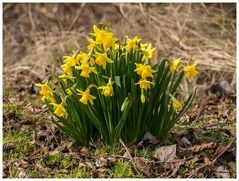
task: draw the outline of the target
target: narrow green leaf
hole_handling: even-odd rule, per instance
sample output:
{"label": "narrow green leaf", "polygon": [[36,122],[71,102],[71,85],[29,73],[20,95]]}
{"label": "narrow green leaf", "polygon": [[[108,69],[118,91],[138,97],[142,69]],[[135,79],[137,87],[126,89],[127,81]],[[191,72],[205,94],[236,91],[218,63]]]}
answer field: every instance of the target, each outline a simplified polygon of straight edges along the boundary
{"label": "narrow green leaf", "polygon": [[121,87],[120,76],[115,76],[115,82],[117,86]]}

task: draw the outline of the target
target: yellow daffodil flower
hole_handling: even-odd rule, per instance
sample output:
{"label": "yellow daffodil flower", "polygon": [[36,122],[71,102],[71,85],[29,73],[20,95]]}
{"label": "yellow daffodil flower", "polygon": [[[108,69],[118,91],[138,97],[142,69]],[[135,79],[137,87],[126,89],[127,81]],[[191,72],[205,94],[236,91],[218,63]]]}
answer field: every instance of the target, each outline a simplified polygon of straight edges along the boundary
{"label": "yellow daffodil flower", "polygon": [[100,30],[95,24],[93,27],[94,33],[91,33],[91,35],[95,36],[96,40],[95,41],[96,44],[103,44],[107,41],[112,38],[113,34],[111,32],[107,32],[103,30]]}
{"label": "yellow daffodil flower", "polygon": [[180,68],[180,63],[181,63],[180,59],[175,59],[177,60],[169,61],[170,70],[173,72],[175,71],[178,72]]}
{"label": "yellow daffodil flower", "polygon": [[89,38],[88,38],[88,40],[90,44],[87,46],[88,50],[90,50],[96,46],[96,43],[93,39]]}
{"label": "yellow daffodil flower", "polygon": [[150,65],[138,64],[136,62],[136,69],[133,71],[137,72],[137,74],[141,76],[142,79],[146,79],[148,77],[153,77],[153,73],[158,72],[154,70],[153,70]]}
{"label": "yellow daffodil flower", "polygon": [[108,50],[109,48],[116,49],[117,47],[115,42],[119,40],[117,38],[109,37],[107,38],[109,39],[105,39],[103,44],[104,48],[104,49]]}
{"label": "yellow daffodil flower", "polygon": [[95,47],[96,44],[103,44],[104,49],[115,48],[115,43],[118,39],[113,37],[113,33],[104,31],[105,30],[101,30],[96,26],[94,25],[93,29],[94,31],[94,33],[90,34],[96,37],[95,38],[95,42],[93,39],[89,39],[87,40],[91,43],[88,45],[88,49],[90,49],[94,47]]}
{"label": "yellow daffodil flower", "polygon": [[80,75],[83,77],[89,77],[89,74],[92,72],[96,74],[97,74],[97,72],[95,68],[96,67],[91,67],[86,63],[81,64],[80,66],[76,66],[76,69],[81,70],[82,70],[82,71]]}
{"label": "yellow daffodil flower", "polygon": [[49,87],[48,82],[47,80],[45,83],[46,84],[35,84],[36,86],[41,88],[41,91],[38,93],[44,96],[51,95],[53,96],[53,90]]}
{"label": "yellow daffodil flower", "polygon": [[76,65],[79,64],[79,59],[77,55],[76,51],[73,50],[72,53],[74,54],[70,56],[63,56],[64,62],[65,64],[69,64],[67,65],[71,67]]}
{"label": "yellow daffodil flower", "polygon": [[190,76],[195,77],[200,73],[196,70],[196,68],[197,64],[195,64],[191,66],[189,65],[185,66],[184,69],[184,70],[186,74],[186,76],[185,74],[186,78],[190,78]]}
{"label": "yellow daffodil flower", "polygon": [[67,88],[66,91],[67,94],[71,96],[73,94],[71,90],[71,88]]}
{"label": "yellow daffodil flower", "polygon": [[83,64],[88,63],[89,62],[91,66],[94,64],[94,61],[92,57],[90,57],[90,55],[86,53],[81,53],[76,57],[79,59],[82,65]]}
{"label": "yellow daffodil flower", "polygon": [[41,94],[43,96],[41,100],[43,101],[48,100],[52,102],[55,102],[55,100],[53,96],[53,92],[55,92],[49,87],[48,82],[47,80],[45,83],[46,84],[36,84],[34,85],[41,88],[41,91],[38,93]]}
{"label": "yellow daffodil flower", "polygon": [[173,99],[173,106],[174,110],[180,110],[182,107],[181,103],[175,99],[174,101]]}
{"label": "yellow daffodil flower", "polygon": [[107,85],[105,86],[101,86],[96,89],[102,89],[102,94],[105,96],[113,96],[113,87],[111,85]]}
{"label": "yellow daffodil flower", "polygon": [[119,44],[115,43],[113,49],[114,50],[118,50],[119,48]]}
{"label": "yellow daffodil flower", "polygon": [[62,69],[66,75],[73,76],[72,66],[70,64],[66,63],[62,65],[61,66]]}
{"label": "yellow daffodil flower", "polygon": [[143,44],[141,48],[141,50],[142,50],[144,55],[143,56],[142,60],[144,61],[152,58],[155,56],[155,48],[152,48],[152,44],[150,43],[148,44]]}
{"label": "yellow daffodil flower", "polygon": [[87,91],[82,91],[78,89],[76,90],[78,91],[80,96],[82,96],[80,100],[80,102],[86,105],[88,104],[88,100],[93,106],[93,100],[97,98],[96,97],[91,95],[90,94],[90,89],[85,90]]}
{"label": "yellow daffodil flower", "polygon": [[142,40],[140,39],[136,36],[137,37],[132,38],[134,39],[127,38],[126,43],[126,47],[125,45],[126,51],[132,50],[130,49],[136,50],[138,47],[138,43]]}
{"label": "yellow daffodil flower", "polygon": [[145,67],[145,65],[143,64],[139,64],[135,63],[136,67],[137,68],[133,71],[137,72],[138,75],[141,75],[142,72]]}
{"label": "yellow daffodil flower", "polygon": [[113,62],[110,58],[108,58],[106,53],[100,53],[96,52],[96,58],[95,63],[99,65],[100,66],[102,66],[105,70],[106,66],[106,62],[110,63],[114,63]]}
{"label": "yellow daffodil flower", "polygon": [[146,80],[145,79],[141,79],[141,81],[140,79],[138,83],[136,83],[136,85],[139,84],[140,85],[140,89],[144,89],[145,90],[149,89],[151,85],[154,85],[154,83]]}
{"label": "yellow daffodil flower", "polygon": [[179,111],[182,107],[181,103],[174,97],[172,96],[170,96],[172,101],[173,109],[177,111],[178,109]]}
{"label": "yellow daffodil flower", "polygon": [[63,103],[63,101],[61,104],[51,103],[50,104],[54,106],[53,110],[54,108],[54,114],[58,116],[59,117],[63,117],[67,115],[66,109],[64,108]]}

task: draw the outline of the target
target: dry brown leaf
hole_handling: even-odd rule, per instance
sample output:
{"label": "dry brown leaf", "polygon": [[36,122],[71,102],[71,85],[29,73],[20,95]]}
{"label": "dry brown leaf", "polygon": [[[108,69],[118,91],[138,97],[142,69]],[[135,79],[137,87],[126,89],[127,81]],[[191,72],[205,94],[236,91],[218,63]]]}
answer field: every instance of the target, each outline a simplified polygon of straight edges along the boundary
{"label": "dry brown leaf", "polygon": [[176,145],[172,145],[168,146],[164,146],[156,148],[154,155],[154,157],[160,161],[165,162],[173,160],[176,158]]}
{"label": "dry brown leaf", "polygon": [[74,142],[70,142],[67,147],[67,149],[71,152],[78,152],[78,148],[76,148],[76,145],[75,147]]}
{"label": "dry brown leaf", "polygon": [[148,166],[147,161],[146,159],[141,157],[142,158],[138,157],[135,157],[133,158],[137,169],[147,177],[150,177],[151,175],[150,167]]}
{"label": "dry brown leaf", "polygon": [[48,156],[49,154],[49,149],[50,151],[49,147],[44,147],[42,150],[43,157],[44,156]]}
{"label": "dry brown leaf", "polygon": [[98,168],[97,170],[101,172],[106,172],[110,169],[104,168]]}
{"label": "dry brown leaf", "polygon": [[123,156],[124,158],[129,159],[131,158],[128,152],[125,152]]}
{"label": "dry brown leaf", "polygon": [[32,125],[34,123],[32,119],[24,119],[19,122],[21,125]]}
{"label": "dry brown leaf", "polygon": [[30,165],[31,164],[27,164],[29,163],[23,160],[18,161],[20,162],[14,162],[14,164],[13,164],[15,168],[20,169],[27,169]]}
{"label": "dry brown leaf", "polygon": [[206,156],[204,158],[204,164],[206,165],[210,163],[211,162],[209,158]]}
{"label": "dry brown leaf", "polygon": [[174,176],[177,172],[179,170],[180,166],[185,164],[185,160],[180,161],[182,160],[178,160],[178,161],[174,163],[170,163],[169,165],[171,170],[172,170],[172,172],[169,176],[169,178],[174,177]]}
{"label": "dry brown leaf", "polygon": [[108,174],[109,170],[110,169],[102,167],[100,169],[99,167],[96,171],[98,174],[99,175],[95,177],[98,178],[100,177],[101,178],[108,178],[109,176],[109,172]]}
{"label": "dry brown leaf", "polygon": [[31,144],[35,144],[37,140],[37,134],[36,130],[33,130],[32,135],[32,139]]}
{"label": "dry brown leaf", "polygon": [[16,148],[16,145],[13,143],[6,143],[4,144],[3,145],[3,149],[4,151],[8,151],[12,150]]}
{"label": "dry brown leaf", "polygon": [[[132,146],[128,148],[126,152],[124,153],[123,157],[129,159],[131,159],[131,157],[134,153],[136,149],[136,145],[132,145]],[[128,154],[128,152],[129,152],[129,153]],[[130,154],[130,155],[129,156],[129,154]]]}
{"label": "dry brown leaf", "polygon": [[80,149],[80,153],[87,155],[89,154],[89,148],[85,146]]}
{"label": "dry brown leaf", "polygon": [[182,146],[181,140],[182,136],[182,134],[177,132],[178,131],[170,131],[170,133],[174,141],[176,141],[179,146]]}
{"label": "dry brown leaf", "polygon": [[70,150],[68,150],[66,145],[61,145],[63,146],[58,146],[55,150],[55,151],[59,151],[63,153],[66,153]]}
{"label": "dry brown leaf", "polygon": [[80,162],[78,166],[79,168],[83,168],[86,167],[86,164],[85,164],[81,162]]}
{"label": "dry brown leaf", "polygon": [[194,157],[188,160],[182,159],[180,159],[176,160],[175,158],[174,162],[170,163],[170,165],[169,169],[173,170],[172,171],[172,172],[169,177],[174,177],[177,172],[180,168],[181,165],[188,166],[189,166],[194,163],[198,161],[199,159],[199,157],[197,156],[195,157]]}
{"label": "dry brown leaf", "polygon": [[183,122],[182,120],[182,124],[187,125],[195,120],[197,116],[194,112],[190,112],[192,113],[187,113],[184,117]]}
{"label": "dry brown leaf", "polygon": [[80,158],[82,155],[78,152],[70,152],[69,155],[70,155],[74,158]]}
{"label": "dry brown leaf", "polygon": [[210,142],[208,143],[204,143],[199,145],[195,145],[189,148],[188,150],[192,151],[193,153],[197,153],[205,149],[209,149],[214,147],[215,143],[214,145],[214,142]]}
{"label": "dry brown leaf", "polygon": [[98,168],[97,171],[101,173],[104,173],[109,171],[109,169],[105,168]]}
{"label": "dry brown leaf", "polygon": [[86,167],[93,170],[96,170],[95,165],[94,166],[91,162],[87,161],[89,162],[85,162]]}
{"label": "dry brown leaf", "polygon": [[61,154],[61,152],[56,150],[49,152],[49,155],[56,155]]}
{"label": "dry brown leaf", "polygon": [[99,158],[98,157],[95,163],[96,167],[100,167],[107,166],[108,162],[106,158],[102,157]]}
{"label": "dry brown leaf", "polygon": [[109,157],[107,158],[108,160],[108,165],[114,165],[117,161],[118,160],[114,157]]}
{"label": "dry brown leaf", "polygon": [[23,170],[22,169],[18,175],[19,178],[27,178],[27,175],[25,171]]}
{"label": "dry brown leaf", "polygon": [[226,146],[223,145],[219,145],[216,150],[214,154],[215,157],[219,155],[221,153],[226,149]]}

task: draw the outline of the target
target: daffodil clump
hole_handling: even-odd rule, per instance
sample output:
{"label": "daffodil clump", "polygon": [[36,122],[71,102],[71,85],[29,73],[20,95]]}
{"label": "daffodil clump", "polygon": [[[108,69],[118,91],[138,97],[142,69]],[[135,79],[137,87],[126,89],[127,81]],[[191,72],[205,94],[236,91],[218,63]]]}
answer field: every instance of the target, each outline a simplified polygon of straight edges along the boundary
{"label": "daffodil clump", "polygon": [[98,139],[104,140],[108,144],[112,145],[118,142],[120,138],[127,142],[139,141],[146,132],[150,132],[160,139],[163,139],[174,125],[183,115],[189,107],[195,95],[195,91],[193,91],[184,99],[178,100],[182,91],[179,87],[181,81],[199,75],[195,65],[189,65],[180,59],[172,60],[162,59],[156,64],[152,65],[151,61],[155,56],[156,52],[151,43],[144,43],[141,39],[136,36],[131,38],[128,36],[122,44],[113,34],[105,24],[101,28],[93,25],[93,31],[88,39],[89,43],[87,47],[87,51],[81,50],[73,50],[71,55],[63,56],[61,68],[63,73],[58,76],[52,75],[42,84],[35,84],[42,89],[38,93],[42,95],[42,100],[48,107],[54,116],[58,118],[52,120],[61,130],[81,144],[85,144]]}

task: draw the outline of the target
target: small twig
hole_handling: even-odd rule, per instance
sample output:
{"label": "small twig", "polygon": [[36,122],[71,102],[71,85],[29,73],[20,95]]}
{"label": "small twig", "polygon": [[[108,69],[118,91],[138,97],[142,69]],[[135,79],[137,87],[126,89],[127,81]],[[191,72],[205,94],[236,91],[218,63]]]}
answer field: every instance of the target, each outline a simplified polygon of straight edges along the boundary
{"label": "small twig", "polygon": [[142,3],[139,3],[139,6],[142,13],[145,18],[147,18],[147,16],[144,10]]}
{"label": "small twig", "polygon": [[123,16],[125,19],[129,21],[128,18],[125,13],[123,9],[123,5],[125,4],[120,4],[119,7],[120,12]]}
{"label": "small twig", "polygon": [[28,4],[28,11],[29,17],[31,24],[32,27],[32,31],[35,31],[36,28],[34,20],[31,9],[31,4]]}
{"label": "small twig", "polygon": [[75,17],[70,26],[69,31],[71,31],[75,25],[77,21],[82,13],[86,4],[84,2],[82,5],[81,3],[80,10],[79,8],[78,13]]}
{"label": "small twig", "polygon": [[213,165],[218,159],[219,158],[224,154],[226,150],[227,150],[231,147],[235,140],[235,137],[226,147],[223,151],[219,154],[218,155],[212,162],[209,162],[209,166]]}
{"label": "small twig", "polygon": [[214,163],[215,165],[215,163],[226,151],[227,150],[229,149],[234,142],[235,141],[235,137],[226,147],[214,160],[206,164],[205,164],[200,167],[199,167],[196,169],[194,171],[188,178],[190,178],[195,175],[198,171],[206,167],[209,167],[213,165]]}
{"label": "small twig", "polygon": [[205,10],[206,10],[207,14],[209,14],[209,10],[208,9],[204,3],[200,3]]}
{"label": "small twig", "polygon": [[[226,121],[228,122],[219,123],[208,125],[206,125],[202,127],[198,127],[196,128],[192,126],[178,126],[181,128],[188,128],[186,129],[192,128],[196,130],[200,130],[200,131],[212,129],[222,129],[222,127],[228,124],[234,124],[237,122],[231,121]],[[221,126],[219,127],[214,127],[216,126]]]}
{"label": "small twig", "polygon": [[4,101],[9,104],[11,103],[9,99],[5,96],[3,96],[3,101]]}
{"label": "small twig", "polygon": [[180,33],[181,35],[185,26],[188,21],[188,19],[191,9],[191,4],[190,2],[187,14],[184,22],[180,29]]}
{"label": "small twig", "polygon": [[13,72],[17,73],[25,70],[28,71],[37,77],[41,79],[43,79],[44,76],[40,74],[33,70],[32,71],[32,67],[28,66],[20,66],[16,67],[8,71],[12,73]]}
{"label": "small twig", "polygon": [[119,4],[119,6],[116,6],[119,10],[122,15],[126,20],[128,23],[132,25],[132,23],[129,19],[127,15],[125,13],[123,9],[123,5],[124,5],[126,4],[121,4],[123,3]]}
{"label": "small twig", "polygon": [[56,137],[51,128],[49,126],[49,129],[52,135],[56,142],[58,146],[60,145],[59,142],[58,142]]}
{"label": "small twig", "polygon": [[167,161],[158,161],[154,162],[158,164],[159,163],[165,163],[163,164],[172,163],[178,163],[179,162],[191,160],[191,159],[202,156],[202,154],[197,154],[199,155],[195,155],[187,158],[177,160]]}
{"label": "small twig", "polygon": [[128,149],[122,140],[121,138],[120,140],[119,140],[122,145],[125,149],[130,158],[130,160],[134,168],[139,175],[140,173],[137,168],[135,163]]}

